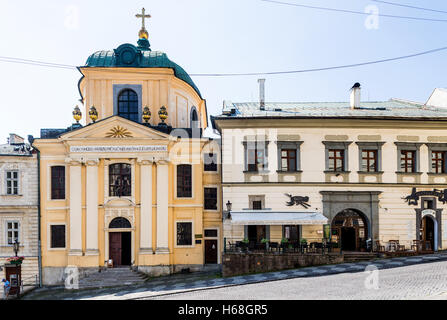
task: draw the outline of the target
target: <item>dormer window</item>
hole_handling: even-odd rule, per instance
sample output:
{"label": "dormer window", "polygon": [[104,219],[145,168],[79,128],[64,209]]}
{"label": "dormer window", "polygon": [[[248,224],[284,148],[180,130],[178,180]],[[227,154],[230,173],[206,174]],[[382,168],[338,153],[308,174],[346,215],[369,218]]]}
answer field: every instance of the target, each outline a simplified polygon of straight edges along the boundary
{"label": "dormer window", "polygon": [[129,120],[138,122],[139,118],[138,101],[138,97],[137,93],[133,90],[129,89],[125,89],[119,94],[118,99],[118,115]]}

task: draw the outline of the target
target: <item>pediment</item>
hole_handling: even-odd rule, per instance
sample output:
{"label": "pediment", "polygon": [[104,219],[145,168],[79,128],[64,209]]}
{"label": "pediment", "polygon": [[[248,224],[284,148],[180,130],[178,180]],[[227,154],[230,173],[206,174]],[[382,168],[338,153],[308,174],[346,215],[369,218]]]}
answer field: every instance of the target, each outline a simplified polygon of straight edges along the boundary
{"label": "pediment", "polygon": [[77,140],[81,139],[92,140],[104,140],[123,141],[131,139],[133,140],[137,139],[148,140],[169,140],[171,136],[146,126],[123,118],[118,116],[114,116],[109,118],[93,123],[71,132],[62,135],[60,140]]}

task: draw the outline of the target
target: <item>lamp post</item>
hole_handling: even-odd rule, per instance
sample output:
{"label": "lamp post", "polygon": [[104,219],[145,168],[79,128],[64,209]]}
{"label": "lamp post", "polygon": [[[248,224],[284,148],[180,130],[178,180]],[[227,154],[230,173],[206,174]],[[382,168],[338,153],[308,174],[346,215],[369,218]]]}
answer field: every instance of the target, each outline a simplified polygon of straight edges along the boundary
{"label": "lamp post", "polygon": [[19,248],[20,242],[19,243],[17,239],[16,239],[13,245],[13,249],[15,253],[15,257],[18,257]]}
{"label": "lamp post", "polygon": [[[226,204],[226,218],[229,219],[231,218],[231,213],[230,213],[232,208],[232,204],[229,199]],[[226,238],[224,238],[224,253],[226,253]],[[225,219],[223,216],[223,220]]]}
{"label": "lamp post", "polygon": [[[20,283],[21,279],[20,278],[19,265],[20,264],[16,263],[16,267],[17,285],[17,296],[19,296],[20,292]],[[13,244],[13,249],[15,253],[15,257],[17,258],[18,257],[18,253],[20,248],[20,243],[16,238],[15,241]]]}

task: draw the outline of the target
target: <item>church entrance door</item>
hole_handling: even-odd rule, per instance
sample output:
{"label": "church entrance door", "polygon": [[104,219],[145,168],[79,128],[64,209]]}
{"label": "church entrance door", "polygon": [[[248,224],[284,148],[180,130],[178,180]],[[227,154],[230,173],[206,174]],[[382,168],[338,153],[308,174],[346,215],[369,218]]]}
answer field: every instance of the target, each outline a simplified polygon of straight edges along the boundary
{"label": "church entrance door", "polygon": [[131,264],[131,232],[109,232],[109,257],[113,260],[113,264],[115,267],[120,266],[126,266]]}

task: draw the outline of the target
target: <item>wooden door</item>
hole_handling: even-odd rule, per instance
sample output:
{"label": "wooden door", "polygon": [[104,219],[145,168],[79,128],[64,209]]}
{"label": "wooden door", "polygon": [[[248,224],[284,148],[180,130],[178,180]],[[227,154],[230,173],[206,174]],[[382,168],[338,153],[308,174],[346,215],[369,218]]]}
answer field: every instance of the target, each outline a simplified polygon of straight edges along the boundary
{"label": "wooden door", "polygon": [[205,264],[217,264],[218,262],[218,258],[217,260],[218,254],[217,255],[218,249],[217,244],[218,246],[217,240],[205,240]]}
{"label": "wooden door", "polygon": [[122,237],[120,232],[110,232],[109,235],[109,258],[113,260],[113,264],[114,266],[118,266],[122,264],[121,258],[122,256]]}

